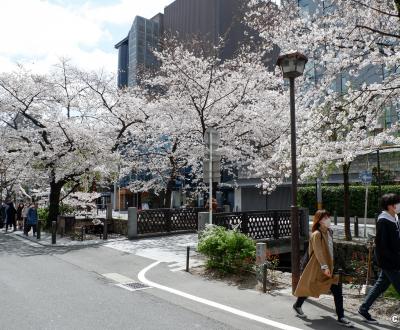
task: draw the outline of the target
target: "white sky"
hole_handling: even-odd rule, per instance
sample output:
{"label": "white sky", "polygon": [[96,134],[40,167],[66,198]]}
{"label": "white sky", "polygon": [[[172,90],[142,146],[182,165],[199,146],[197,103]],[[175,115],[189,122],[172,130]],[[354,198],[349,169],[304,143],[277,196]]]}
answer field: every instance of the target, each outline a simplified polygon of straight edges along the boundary
{"label": "white sky", "polygon": [[159,12],[163,12],[164,7],[174,0],[0,0],[0,72],[11,71],[17,62],[28,65],[35,71],[47,71],[51,65],[56,63],[59,57],[67,57],[80,66],[87,69],[98,69],[103,68],[109,71],[117,71],[117,52],[114,48],[115,44],[126,36],[136,15],[139,15],[150,18]]}

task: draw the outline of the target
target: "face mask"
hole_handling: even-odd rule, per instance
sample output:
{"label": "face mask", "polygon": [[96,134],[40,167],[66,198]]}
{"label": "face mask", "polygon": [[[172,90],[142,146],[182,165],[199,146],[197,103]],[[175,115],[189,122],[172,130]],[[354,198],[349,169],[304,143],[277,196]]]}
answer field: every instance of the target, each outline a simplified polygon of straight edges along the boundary
{"label": "face mask", "polygon": [[330,218],[326,218],[322,220],[319,222],[325,226],[325,227],[329,228],[331,224],[331,220]]}
{"label": "face mask", "polygon": [[396,214],[399,214],[400,212],[400,203],[396,204],[395,205],[395,210]]}

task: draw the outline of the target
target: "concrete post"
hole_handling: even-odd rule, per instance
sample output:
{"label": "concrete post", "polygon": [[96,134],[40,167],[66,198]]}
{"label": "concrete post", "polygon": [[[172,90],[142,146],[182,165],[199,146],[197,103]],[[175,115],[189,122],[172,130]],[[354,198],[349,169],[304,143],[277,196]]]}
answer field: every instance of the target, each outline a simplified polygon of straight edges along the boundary
{"label": "concrete post", "polygon": [[106,218],[107,220],[111,220],[112,218],[112,204],[110,203],[108,203],[106,207]]}
{"label": "concrete post", "polygon": [[266,260],[266,255],[267,247],[266,243],[256,243],[256,265],[259,265],[257,266],[264,264]]}
{"label": "concrete post", "polygon": [[205,230],[206,226],[207,223],[208,225],[209,219],[209,213],[207,212],[199,212],[198,215],[198,235],[200,236],[203,231]]}
{"label": "concrete post", "polygon": [[138,237],[138,223],[137,218],[138,220],[137,208],[135,207],[129,207],[128,210],[128,239],[134,239]]}

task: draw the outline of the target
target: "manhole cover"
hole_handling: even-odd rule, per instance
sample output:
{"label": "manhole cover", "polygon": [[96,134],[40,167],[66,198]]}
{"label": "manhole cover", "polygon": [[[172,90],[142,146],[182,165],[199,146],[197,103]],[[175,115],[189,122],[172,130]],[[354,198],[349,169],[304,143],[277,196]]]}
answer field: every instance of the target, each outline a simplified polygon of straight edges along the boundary
{"label": "manhole cover", "polygon": [[118,284],[116,285],[122,288],[126,289],[130,291],[134,291],[146,289],[151,288],[151,287],[142,283],[136,282],[132,282],[130,283]]}
{"label": "manhole cover", "polygon": [[127,283],[123,285],[131,288],[134,289],[139,289],[148,288],[150,287],[146,285],[141,283],[135,282],[131,282],[133,283]]}

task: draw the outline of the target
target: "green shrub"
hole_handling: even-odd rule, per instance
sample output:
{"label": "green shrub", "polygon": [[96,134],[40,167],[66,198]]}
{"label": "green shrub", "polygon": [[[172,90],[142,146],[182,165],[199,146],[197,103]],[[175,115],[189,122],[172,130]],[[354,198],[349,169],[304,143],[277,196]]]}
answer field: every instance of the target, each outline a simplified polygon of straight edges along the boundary
{"label": "green shrub", "polygon": [[[344,189],[343,185],[338,186],[322,186],[322,199],[323,207],[332,213],[336,211],[338,216],[343,216],[343,203]],[[365,187],[361,185],[350,186],[350,216],[355,216],[364,217],[365,192]],[[309,208],[310,214],[314,214],[316,210],[316,186],[300,187],[298,193],[299,204],[304,207]],[[380,213],[380,210],[378,202],[379,198],[379,191],[377,186],[369,186],[368,203],[368,217],[373,218],[376,213]],[[388,185],[386,186],[382,186],[382,194],[389,193],[395,193],[400,194],[400,185]]]}
{"label": "green shrub", "polygon": [[49,209],[48,207],[44,207],[42,208],[38,208],[37,213],[38,211],[38,217],[40,220],[44,220],[46,224],[48,221],[49,213]]}
{"label": "green shrub", "polygon": [[385,297],[392,298],[394,298],[400,300],[400,296],[398,292],[397,292],[393,286],[392,284],[387,291],[385,293]]}
{"label": "green shrub", "polygon": [[206,256],[207,260],[206,264],[207,268],[217,270],[223,273],[234,273],[241,272],[252,269],[255,259],[256,248],[255,243],[253,240],[245,235],[234,230],[226,230],[225,228],[216,226],[209,226],[203,233],[200,238],[198,245],[198,251]]}

